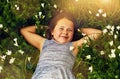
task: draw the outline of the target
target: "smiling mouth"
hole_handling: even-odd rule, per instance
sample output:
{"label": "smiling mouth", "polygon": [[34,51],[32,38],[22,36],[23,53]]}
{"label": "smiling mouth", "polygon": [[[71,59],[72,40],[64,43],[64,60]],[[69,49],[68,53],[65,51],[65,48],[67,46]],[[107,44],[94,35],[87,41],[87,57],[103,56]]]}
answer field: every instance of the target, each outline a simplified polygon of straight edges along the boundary
{"label": "smiling mouth", "polygon": [[60,36],[63,38],[68,39],[68,37],[66,36]]}

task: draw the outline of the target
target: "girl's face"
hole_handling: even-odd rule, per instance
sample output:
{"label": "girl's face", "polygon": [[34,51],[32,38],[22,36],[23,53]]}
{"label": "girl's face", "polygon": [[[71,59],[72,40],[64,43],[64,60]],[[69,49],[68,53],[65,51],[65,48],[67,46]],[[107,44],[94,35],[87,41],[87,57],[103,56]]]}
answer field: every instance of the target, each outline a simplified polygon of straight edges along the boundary
{"label": "girl's face", "polygon": [[72,41],[73,36],[74,32],[74,26],[73,22],[65,18],[64,18],[60,20],[59,20],[56,25],[52,32],[50,33],[53,35],[53,39],[58,42],[62,44]]}

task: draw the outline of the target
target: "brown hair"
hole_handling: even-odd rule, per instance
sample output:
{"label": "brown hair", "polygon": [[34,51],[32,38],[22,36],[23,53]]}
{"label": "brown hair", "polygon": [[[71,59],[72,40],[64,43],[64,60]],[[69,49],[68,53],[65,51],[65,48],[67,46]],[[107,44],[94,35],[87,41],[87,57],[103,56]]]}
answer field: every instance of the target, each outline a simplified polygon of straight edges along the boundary
{"label": "brown hair", "polygon": [[66,12],[65,11],[57,13],[57,15],[55,15],[51,18],[49,23],[48,24],[48,29],[46,31],[46,38],[50,40],[51,38],[52,40],[52,36],[51,32],[55,27],[57,23],[60,19],[65,18],[73,22],[74,26],[74,33],[72,41],[78,40],[78,36],[77,31],[78,26],[76,20],[72,14],[69,13],[71,12]]}

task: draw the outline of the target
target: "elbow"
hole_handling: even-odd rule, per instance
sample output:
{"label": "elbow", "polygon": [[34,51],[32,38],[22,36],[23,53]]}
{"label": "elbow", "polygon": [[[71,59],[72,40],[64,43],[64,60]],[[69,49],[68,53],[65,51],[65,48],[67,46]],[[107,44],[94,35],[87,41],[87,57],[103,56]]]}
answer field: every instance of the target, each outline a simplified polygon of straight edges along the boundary
{"label": "elbow", "polygon": [[20,30],[21,35],[22,33],[23,35],[24,30],[22,27]]}
{"label": "elbow", "polygon": [[20,32],[23,36],[26,30],[23,28],[22,29],[21,27]]}

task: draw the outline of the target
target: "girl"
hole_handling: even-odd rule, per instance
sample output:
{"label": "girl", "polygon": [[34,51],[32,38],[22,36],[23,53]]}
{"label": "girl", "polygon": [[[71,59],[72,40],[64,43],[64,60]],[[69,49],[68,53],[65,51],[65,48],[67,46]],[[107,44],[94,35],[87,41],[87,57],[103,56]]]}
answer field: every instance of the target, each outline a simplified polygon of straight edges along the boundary
{"label": "girl", "polygon": [[76,40],[77,34],[77,24],[75,20],[72,15],[66,12],[62,12],[57,15],[53,17],[48,26],[49,26],[49,28],[46,35],[47,39],[43,37],[36,34],[35,33],[35,26],[31,26],[27,27],[21,29],[21,33],[28,42],[35,47],[39,49],[41,53],[40,56],[36,69],[32,77],[32,79],[75,79],[74,75],[72,73],[72,68],[74,64],[76,55],[77,55],[78,51],[78,46],[82,46],[83,42],[90,39],[94,40],[98,38],[101,33],[101,31],[96,29],[90,28],[80,28],[81,32],[86,34],[86,36],[78,40]]}

